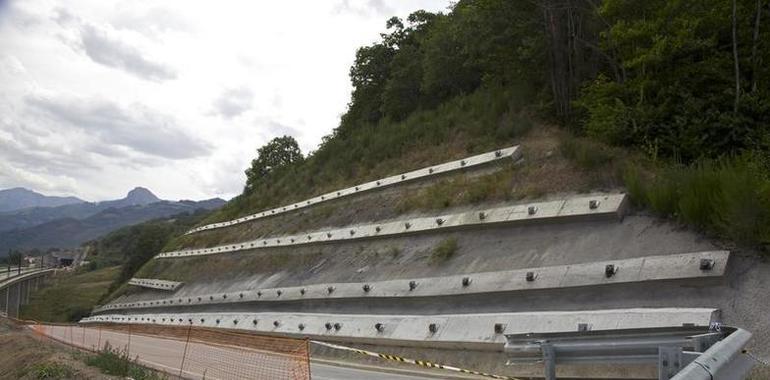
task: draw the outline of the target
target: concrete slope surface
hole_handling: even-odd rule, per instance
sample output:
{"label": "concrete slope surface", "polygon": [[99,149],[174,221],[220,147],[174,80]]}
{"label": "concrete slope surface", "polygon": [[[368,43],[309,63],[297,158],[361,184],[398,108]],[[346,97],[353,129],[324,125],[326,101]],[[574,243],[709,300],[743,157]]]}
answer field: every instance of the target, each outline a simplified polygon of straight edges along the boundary
{"label": "concrete slope surface", "polygon": [[[747,252],[733,248],[728,252],[721,244],[666,220],[624,208],[625,200],[616,193],[552,194],[542,199],[500,204],[484,204],[389,219],[394,233],[374,237],[378,225],[385,232],[386,221],[356,219],[356,225],[336,219],[332,227],[324,228],[324,219],[312,221],[309,231],[297,227],[285,232],[270,218],[185,237],[177,252],[197,252],[193,254],[153,260],[136,277],[185,283],[172,291],[135,287],[94,312],[93,318],[116,318],[106,322],[170,324],[189,323],[249,330],[265,334],[299,336],[310,335],[401,356],[417,358],[506,375],[542,375],[542,368],[506,367],[499,327],[505,332],[559,331],[576,332],[581,324],[597,329],[604,325],[591,316],[610,310],[623,310],[610,318],[615,329],[633,325],[630,310],[648,310],[648,314],[638,320],[660,322],[673,315],[667,325],[723,323],[744,328],[754,333],[748,348],[759,358],[770,359],[770,329],[767,324],[770,306],[765,300],[770,283],[770,264]],[[655,377],[651,367],[579,367],[567,369],[565,375],[587,378]],[[587,216],[599,209],[602,218],[558,217],[568,203]],[[313,354],[324,358],[360,361],[333,350],[318,348]],[[507,207],[504,219],[512,216],[521,219],[514,223],[481,223]],[[307,237],[325,240],[322,244],[292,244],[291,238]],[[559,313],[583,313],[561,324]],[[533,316],[525,322],[508,316],[529,313]],[[299,219],[314,215],[297,213],[281,217]],[[397,196],[400,187],[388,189],[390,200]],[[221,247],[226,250],[211,252],[212,247]],[[454,224],[474,220],[471,225]]]}

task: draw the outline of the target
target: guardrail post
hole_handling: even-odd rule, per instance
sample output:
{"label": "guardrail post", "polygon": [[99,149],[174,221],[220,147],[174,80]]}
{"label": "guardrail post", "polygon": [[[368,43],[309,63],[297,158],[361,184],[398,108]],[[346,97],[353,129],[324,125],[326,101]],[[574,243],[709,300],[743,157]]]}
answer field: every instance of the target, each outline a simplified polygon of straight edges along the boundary
{"label": "guardrail post", "polygon": [[545,380],[556,380],[556,354],[553,346],[548,342],[545,341],[540,343],[541,349],[543,354],[544,368],[544,376]]}
{"label": "guardrail post", "polygon": [[658,349],[658,380],[668,380],[679,372],[683,366],[682,347],[676,346],[660,346]]}

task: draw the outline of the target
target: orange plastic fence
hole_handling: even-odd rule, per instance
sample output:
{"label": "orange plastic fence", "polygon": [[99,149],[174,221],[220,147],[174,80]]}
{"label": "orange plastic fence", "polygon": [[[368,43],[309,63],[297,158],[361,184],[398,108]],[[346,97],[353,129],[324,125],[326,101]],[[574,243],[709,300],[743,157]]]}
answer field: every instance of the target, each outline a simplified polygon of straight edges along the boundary
{"label": "orange plastic fence", "polygon": [[140,364],[159,370],[173,376],[188,379],[269,379],[310,380],[309,345],[307,340],[255,335],[235,331],[177,326],[121,325],[102,325],[92,326],[41,324],[34,323],[29,326],[38,334],[81,349],[96,351],[108,348],[126,353]]}

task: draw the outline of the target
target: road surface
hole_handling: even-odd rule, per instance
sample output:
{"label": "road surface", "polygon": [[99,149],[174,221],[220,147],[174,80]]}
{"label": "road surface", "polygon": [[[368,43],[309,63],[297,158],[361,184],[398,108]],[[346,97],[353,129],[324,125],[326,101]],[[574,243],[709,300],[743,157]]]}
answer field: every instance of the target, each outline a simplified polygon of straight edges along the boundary
{"label": "road surface", "polygon": [[360,380],[364,379],[371,380],[434,380],[437,378],[431,377],[424,377],[409,375],[405,375],[364,370],[315,363],[311,363],[312,380]]}
{"label": "road surface", "polygon": [[[182,374],[184,378],[197,379],[307,379],[308,366],[306,356],[272,352],[250,348],[228,345],[179,340],[171,338],[133,334],[129,337],[127,332],[112,331],[90,327],[88,328],[68,326],[39,326],[35,328],[37,332],[73,346],[93,350],[108,344],[113,348],[128,353],[131,358],[136,358],[139,363],[174,375]],[[341,367],[317,363],[311,363],[312,380],[357,380],[361,379],[382,380],[426,380],[432,378],[396,374]]]}

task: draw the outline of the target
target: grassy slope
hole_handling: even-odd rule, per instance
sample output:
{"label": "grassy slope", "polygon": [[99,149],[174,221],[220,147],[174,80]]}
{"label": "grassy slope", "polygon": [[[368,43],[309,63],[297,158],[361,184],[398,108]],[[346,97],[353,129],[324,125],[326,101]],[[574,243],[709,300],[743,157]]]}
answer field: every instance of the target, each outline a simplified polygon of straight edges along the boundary
{"label": "grassy slope", "polygon": [[83,273],[61,273],[49,279],[49,286],[37,292],[33,292],[29,304],[22,307],[21,318],[50,322],[66,322],[75,321],[88,314],[108,290],[109,286],[120,273],[120,267],[116,266]]}
{"label": "grassy slope", "polygon": [[[222,229],[218,229],[179,237],[167,248],[202,247],[240,241],[262,235],[276,235],[301,232],[328,226],[338,226],[397,217],[406,213],[417,212],[440,212],[451,207],[486,204],[539,198],[547,194],[607,190],[621,186],[619,167],[625,156],[622,151],[591,145],[591,154],[601,156],[589,165],[572,161],[573,152],[568,155],[562,154],[565,141],[572,143],[573,139],[557,128],[545,125],[538,125],[528,132],[510,141],[511,144],[521,144],[524,156],[523,163],[498,166],[501,170],[472,175],[460,174],[448,176],[435,181],[413,186],[404,185],[394,188],[390,197],[380,194],[347,198],[351,201],[330,202],[322,206],[314,207],[303,213],[293,213]],[[361,209],[355,212],[347,212],[352,208]],[[375,213],[365,207],[376,208]]]}
{"label": "grassy slope", "polygon": [[451,99],[433,110],[417,111],[402,122],[382,121],[376,125],[363,125],[346,137],[335,136],[301,165],[271,178],[250,195],[236,198],[203,222],[208,223],[230,219],[279,205],[301,200],[315,195],[390,175],[510,145],[520,136],[532,127],[532,122],[521,105],[521,99],[527,96],[509,89],[480,89],[472,94]]}
{"label": "grassy slope", "polygon": [[[381,121],[376,127],[362,127],[360,133],[346,136],[347,149],[339,150],[335,136],[330,147],[337,149],[332,156],[323,148],[300,166],[276,176],[253,194],[239,197],[200,224],[223,220],[260,211],[354,184],[510,145],[522,144],[525,163],[506,167],[494,173],[477,176],[454,175],[427,186],[409,187],[405,185],[395,197],[383,197],[370,204],[342,201],[310,209],[304,213],[294,213],[236,226],[172,239],[163,250],[204,247],[256,238],[384,219],[414,212],[439,213],[445,208],[469,205],[480,205],[546,197],[550,194],[616,190],[627,186],[639,206],[648,207],[662,216],[673,218],[716,236],[734,239],[735,234],[724,233],[724,219],[698,223],[698,215],[709,215],[709,210],[729,208],[723,193],[717,195],[694,191],[661,196],[672,200],[665,210],[655,206],[655,196],[668,164],[651,160],[642,153],[612,147],[588,138],[575,137],[565,131],[538,120],[521,107],[521,95],[509,90],[483,89],[450,100],[433,110],[419,110],[402,122]],[[212,257],[195,260],[174,262],[151,260],[138,272],[141,276],[183,280],[210,277],[211,273],[201,273],[200,268],[217,268],[225,272],[240,269],[232,266],[258,260],[244,257],[237,264],[221,258]],[[765,214],[757,216],[747,212],[736,215],[719,212],[737,221],[729,225],[746,225],[749,244],[769,223],[761,223]],[[259,264],[279,270],[290,263],[277,259],[259,259]],[[747,181],[742,181],[729,192],[750,194],[757,189]],[[770,207],[747,205],[732,209],[770,211]],[[696,209],[694,216],[681,211],[681,205]],[[685,168],[676,176],[686,178],[690,169]],[[691,181],[692,189],[702,188],[697,181]],[[700,178],[713,175],[707,171]]]}
{"label": "grassy slope", "polygon": [[[293,213],[231,227],[181,237],[175,241],[181,246],[198,247],[218,243],[240,241],[262,235],[272,235],[311,230],[317,228],[401,217],[405,213],[440,214],[462,206],[486,207],[503,202],[519,202],[529,199],[537,199],[557,194],[617,190],[621,185],[621,169],[629,159],[629,153],[571,137],[560,129],[545,125],[537,125],[514,142],[523,144],[524,162],[504,165],[499,170],[478,175],[455,175],[417,186],[404,185],[388,190],[312,208],[305,214]],[[254,254],[206,256],[194,259],[152,260],[136,274],[141,277],[160,278],[186,282],[223,279],[257,273],[273,273],[292,268],[303,268],[323,260],[322,249],[309,247],[300,249],[267,249]],[[389,260],[393,254],[383,251],[371,258],[373,263],[379,260]],[[115,297],[131,289],[124,289],[111,295]]]}

